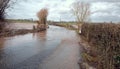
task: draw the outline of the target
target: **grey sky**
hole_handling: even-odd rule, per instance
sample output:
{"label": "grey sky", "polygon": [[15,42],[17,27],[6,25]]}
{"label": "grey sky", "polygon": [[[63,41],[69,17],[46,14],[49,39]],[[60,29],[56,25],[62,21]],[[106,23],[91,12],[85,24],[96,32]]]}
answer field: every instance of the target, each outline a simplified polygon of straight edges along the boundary
{"label": "grey sky", "polygon": [[[52,20],[59,21],[61,17],[61,20],[68,21],[73,21],[75,20],[74,15],[73,17],[70,11],[71,7],[71,4],[75,1],[77,0],[18,0],[16,4],[14,5],[14,9],[10,10],[12,11],[8,10],[7,11],[8,15],[7,18],[23,19],[37,19],[36,14],[41,8],[47,7],[49,9],[49,13],[48,20]],[[106,21],[110,22],[108,21],[120,22],[120,0],[79,0],[82,1],[87,2],[91,4],[91,11],[96,13],[91,15],[91,20],[94,21],[100,21],[102,22]],[[96,10],[98,12],[95,12]]]}

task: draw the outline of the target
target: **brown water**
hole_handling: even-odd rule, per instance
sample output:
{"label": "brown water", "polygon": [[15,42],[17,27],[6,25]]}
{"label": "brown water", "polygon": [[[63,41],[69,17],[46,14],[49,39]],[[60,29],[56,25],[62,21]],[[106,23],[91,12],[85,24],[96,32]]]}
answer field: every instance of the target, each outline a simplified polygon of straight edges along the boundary
{"label": "brown water", "polygon": [[33,25],[36,26],[38,24],[34,23],[9,23],[11,24],[7,25],[7,28],[14,29],[33,29]]}
{"label": "brown water", "polygon": [[79,38],[75,32],[71,30],[68,30],[64,28],[55,26],[50,26],[50,28],[46,31],[37,33],[33,33],[29,34],[16,36],[12,37],[0,38],[0,69],[79,69],[79,65],[77,64],[79,57],[79,43],[78,45]]}

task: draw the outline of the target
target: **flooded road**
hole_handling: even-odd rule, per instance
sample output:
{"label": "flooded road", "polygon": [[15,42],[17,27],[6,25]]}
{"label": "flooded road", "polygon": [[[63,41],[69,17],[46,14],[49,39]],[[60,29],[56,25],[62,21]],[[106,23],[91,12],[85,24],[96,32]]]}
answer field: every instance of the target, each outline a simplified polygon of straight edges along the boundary
{"label": "flooded road", "polygon": [[14,36],[15,37],[0,38],[0,69],[79,69],[79,66],[77,62],[78,62],[80,53],[79,50],[79,46],[78,41],[79,43],[79,38],[75,32],[75,31],[65,29],[65,28],[54,26],[50,26],[50,27],[47,31],[36,33],[32,33],[24,35]]}

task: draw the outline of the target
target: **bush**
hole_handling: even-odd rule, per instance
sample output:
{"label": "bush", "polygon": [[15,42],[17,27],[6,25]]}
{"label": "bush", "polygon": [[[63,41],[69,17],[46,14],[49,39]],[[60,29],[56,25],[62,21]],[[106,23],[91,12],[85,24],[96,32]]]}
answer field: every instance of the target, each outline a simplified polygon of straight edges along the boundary
{"label": "bush", "polygon": [[97,69],[102,66],[102,69],[119,69],[120,67],[120,24],[113,24],[111,23],[107,24],[103,23],[89,24],[87,23],[82,25],[81,34],[85,39],[86,40],[90,43],[91,47],[95,47],[96,51],[97,50],[100,57],[100,59],[98,60],[98,64],[99,63],[97,67],[98,67]]}

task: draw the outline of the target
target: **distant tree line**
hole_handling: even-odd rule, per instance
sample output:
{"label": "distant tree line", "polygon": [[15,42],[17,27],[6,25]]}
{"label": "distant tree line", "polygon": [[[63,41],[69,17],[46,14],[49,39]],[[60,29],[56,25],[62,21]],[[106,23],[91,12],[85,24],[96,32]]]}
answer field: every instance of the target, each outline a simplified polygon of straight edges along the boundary
{"label": "distant tree line", "polygon": [[28,19],[4,19],[10,22],[36,22],[38,20]]}

